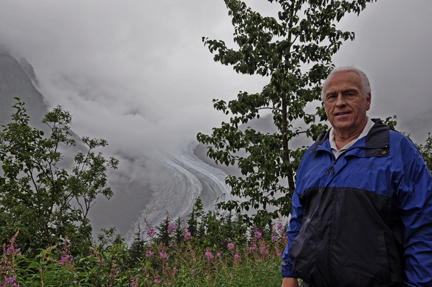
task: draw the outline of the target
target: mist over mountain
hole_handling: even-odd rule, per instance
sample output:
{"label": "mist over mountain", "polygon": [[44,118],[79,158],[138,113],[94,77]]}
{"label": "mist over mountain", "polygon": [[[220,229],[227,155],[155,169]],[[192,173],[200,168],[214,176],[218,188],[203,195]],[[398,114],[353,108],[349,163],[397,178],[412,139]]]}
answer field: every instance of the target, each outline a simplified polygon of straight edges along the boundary
{"label": "mist over mountain", "polygon": [[[130,241],[138,224],[144,228],[144,219],[155,226],[165,217],[167,210],[173,218],[178,217],[186,218],[198,196],[202,198],[205,209],[212,209],[217,201],[229,197],[228,187],[224,183],[226,173],[220,169],[210,166],[196,155],[206,156],[201,152],[194,153],[197,144],[193,142],[186,142],[181,148],[173,149],[168,152],[156,151],[148,151],[125,153],[115,147],[110,149],[112,154],[107,154],[107,151],[101,150],[105,156],[113,156],[120,160],[119,170],[109,171],[108,178],[108,185],[112,187],[114,194],[110,201],[99,195],[90,212],[90,216],[95,236],[103,228],[114,227]],[[36,88],[38,81],[32,66],[27,60],[23,59],[19,61],[6,52],[0,52],[0,100],[2,104],[0,108],[0,124],[4,125],[10,122],[14,110],[12,106],[16,101],[13,97],[19,97],[25,104],[27,111],[31,118],[31,125],[40,128],[44,126],[41,121],[49,106],[44,97]],[[78,145],[78,147],[71,147],[64,150],[66,157],[70,157],[84,147]],[[50,106],[55,106],[54,102]],[[78,139],[79,135],[74,138]]]}

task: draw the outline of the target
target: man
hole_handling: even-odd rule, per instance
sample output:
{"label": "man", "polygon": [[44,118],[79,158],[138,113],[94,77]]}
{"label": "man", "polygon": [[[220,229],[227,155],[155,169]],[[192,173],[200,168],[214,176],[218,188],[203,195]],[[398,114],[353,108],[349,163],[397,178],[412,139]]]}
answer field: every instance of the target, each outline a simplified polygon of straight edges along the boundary
{"label": "man", "polygon": [[391,130],[378,119],[369,119],[366,114],[371,104],[371,89],[366,75],[360,70],[350,67],[341,67],[333,70],[325,82],[322,94],[327,116],[332,126],[326,133],[322,133],[306,153],[298,169],[295,192],[292,199],[292,215],[288,229],[288,244],[282,258],[285,263],[282,267],[284,287],[298,286],[296,277],[303,279],[302,286],[323,287],[422,286],[432,286],[432,179],[420,153],[410,139],[401,134]]}

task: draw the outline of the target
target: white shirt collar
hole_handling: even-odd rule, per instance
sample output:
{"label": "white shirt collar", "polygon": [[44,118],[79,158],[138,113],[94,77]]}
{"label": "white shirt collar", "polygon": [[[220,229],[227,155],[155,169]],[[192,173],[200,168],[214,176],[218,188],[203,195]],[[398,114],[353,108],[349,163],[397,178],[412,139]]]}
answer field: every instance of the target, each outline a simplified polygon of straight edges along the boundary
{"label": "white shirt collar", "polygon": [[332,150],[335,155],[336,158],[341,154],[344,152],[353,145],[358,140],[367,135],[375,123],[368,117],[367,118],[368,120],[362,132],[358,137],[347,144],[339,150],[335,142],[334,135],[334,129],[332,128],[330,129],[329,138],[330,143]]}

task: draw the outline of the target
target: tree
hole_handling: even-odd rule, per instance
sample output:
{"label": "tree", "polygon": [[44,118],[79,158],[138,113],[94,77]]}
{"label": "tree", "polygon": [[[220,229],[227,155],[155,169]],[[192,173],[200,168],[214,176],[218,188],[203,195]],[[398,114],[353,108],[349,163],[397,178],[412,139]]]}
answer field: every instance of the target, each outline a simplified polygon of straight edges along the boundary
{"label": "tree", "polygon": [[0,133],[0,158],[3,175],[0,179],[0,223],[2,227],[0,234],[1,243],[6,243],[19,228],[20,232],[17,242],[25,252],[34,252],[39,248],[44,248],[57,244],[67,236],[72,242],[71,250],[77,252],[83,251],[83,248],[91,243],[91,228],[88,218],[88,213],[97,195],[101,194],[108,198],[112,197],[112,190],[106,186],[107,180],[107,168],[117,168],[118,162],[115,158],[106,159],[99,153],[95,153],[95,148],[107,146],[107,141],[100,139],[91,139],[85,136],[81,140],[88,150],[84,153],[78,152],[74,158],[74,165],[70,169],[62,151],[76,145],[70,130],[71,115],[59,106],[47,113],[42,122],[48,126],[50,135],[46,137],[43,131],[29,126],[29,119],[23,102],[18,101],[14,106],[16,113],[12,116],[12,120],[9,124],[5,125]]}
{"label": "tree", "polygon": [[175,242],[179,245],[184,242],[185,234],[185,228],[186,222],[179,217],[175,220],[175,226],[176,228],[174,232],[174,236]]}
{"label": "tree", "polygon": [[188,227],[188,231],[190,232],[192,237],[197,237],[201,235],[199,232],[199,222],[204,212],[203,211],[203,206],[202,201],[199,196],[195,201],[194,204],[191,214],[188,216],[189,218],[187,222]]}
{"label": "tree", "polygon": [[428,133],[428,139],[427,137],[426,142],[423,146],[423,144],[417,145],[421,153],[426,164],[426,165],[431,173],[432,175],[432,140],[431,133]]}
{"label": "tree", "polygon": [[[431,173],[432,175],[432,137],[430,132],[429,131],[425,144],[416,144],[416,145],[420,152],[423,158],[428,169]],[[388,117],[382,121],[384,124],[389,125],[392,130],[396,130],[397,120],[397,116],[395,115],[391,117]],[[404,131],[403,130],[402,134],[407,136],[410,137],[410,134],[408,134]]]}
{"label": "tree", "polygon": [[157,236],[155,241],[158,243],[162,243],[166,246],[168,246],[171,241],[172,237],[170,233],[175,230],[171,229],[171,226],[175,226],[172,222],[171,216],[170,216],[168,212],[165,218],[156,229],[157,231]]}
{"label": "tree", "polygon": [[[326,129],[326,125],[321,122],[327,119],[322,105],[316,109],[316,114],[305,114],[305,108],[307,104],[320,99],[321,85],[332,67],[331,58],[339,49],[343,41],[354,38],[354,33],[337,29],[336,24],[348,13],[360,13],[371,0],[338,1],[334,0],[267,0],[281,5],[277,18],[263,16],[247,7],[245,3],[239,0],[224,0],[234,27],[234,41],[238,46],[237,50],[227,47],[224,41],[212,40],[204,37],[203,42],[214,55],[214,60],[225,65],[232,65],[234,70],[238,73],[251,75],[256,74],[269,78],[269,83],[258,93],[239,92],[237,99],[226,102],[222,100],[213,100],[215,109],[231,115],[229,122],[222,122],[221,127],[213,128],[212,135],[197,134],[198,141],[208,146],[208,156],[220,164],[237,165],[243,176],[228,176],[226,182],[231,188],[231,194],[247,199],[241,202],[232,200],[218,205],[225,209],[234,209],[238,212],[255,208],[259,217],[269,214],[275,219],[279,214],[289,216],[291,197],[295,187],[295,173],[306,148],[293,149],[289,142],[303,133],[308,137],[315,138],[320,131]],[[245,125],[253,119],[258,119],[264,110],[271,112],[274,125],[278,131],[272,133],[263,133]],[[299,128],[294,126],[295,120],[302,120],[306,128]],[[281,179],[286,183],[280,184]]]}
{"label": "tree", "polygon": [[143,239],[141,228],[139,224],[138,223],[137,230],[134,234],[134,239],[129,248],[128,249],[129,261],[128,259],[129,264],[129,268],[136,268],[139,259],[144,258],[146,249],[146,240]]}

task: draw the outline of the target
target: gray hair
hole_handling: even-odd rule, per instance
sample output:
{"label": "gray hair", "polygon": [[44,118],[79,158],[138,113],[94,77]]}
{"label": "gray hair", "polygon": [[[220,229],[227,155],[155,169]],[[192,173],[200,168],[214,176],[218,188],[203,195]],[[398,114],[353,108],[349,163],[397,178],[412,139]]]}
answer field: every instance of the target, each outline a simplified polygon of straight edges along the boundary
{"label": "gray hair", "polygon": [[335,73],[347,71],[352,71],[357,73],[361,78],[362,91],[366,99],[370,98],[371,90],[370,83],[366,74],[362,71],[358,69],[351,66],[342,66],[333,69],[326,79],[322,88],[321,95],[322,100],[324,100],[325,92],[325,87],[328,81]]}

